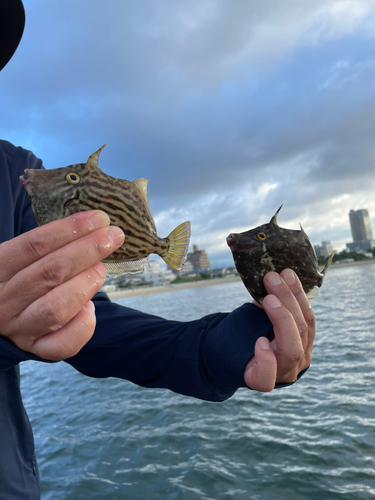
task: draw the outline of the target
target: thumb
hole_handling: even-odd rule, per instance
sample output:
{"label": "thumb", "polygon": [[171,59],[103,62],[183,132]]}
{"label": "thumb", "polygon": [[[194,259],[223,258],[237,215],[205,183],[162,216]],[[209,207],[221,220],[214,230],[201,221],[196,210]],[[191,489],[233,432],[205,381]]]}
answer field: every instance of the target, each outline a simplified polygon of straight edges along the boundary
{"label": "thumb", "polygon": [[273,390],[276,382],[277,368],[277,361],[269,340],[265,337],[260,337],[256,342],[254,355],[246,366],[244,374],[244,379],[247,386],[254,390],[261,392],[268,392]]}

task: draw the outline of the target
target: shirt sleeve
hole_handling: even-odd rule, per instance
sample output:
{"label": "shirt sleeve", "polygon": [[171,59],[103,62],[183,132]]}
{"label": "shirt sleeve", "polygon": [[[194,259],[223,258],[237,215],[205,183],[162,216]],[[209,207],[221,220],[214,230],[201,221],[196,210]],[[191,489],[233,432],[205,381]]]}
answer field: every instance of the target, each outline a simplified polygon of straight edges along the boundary
{"label": "shirt sleeve", "polygon": [[33,360],[38,361],[42,361],[52,363],[52,361],[45,360],[28,352],[22,350],[17,347],[9,341],[4,337],[0,336],[0,371],[3,371],[13,367],[24,361]]}
{"label": "shirt sleeve", "polygon": [[[229,313],[216,313],[191,322],[171,321],[112,303],[104,293],[98,293],[94,298],[96,309],[97,325],[93,337],[78,354],[66,361],[80,372],[92,377],[116,377],[125,379],[145,387],[166,388],[178,393],[210,401],[221,401],[230,397],[240,387],[245,387],[244,378],[245,365],[254,354],[255,343],[260,336],[267,336],[272,325],[263,310],[249,303],[245,304]],[[27,151],[3,143],[4,161],[13,162],[14,168],[10,169],[15,218],[13,234],[17,235],[37,227],[26,192],[20,185],[18,178],[25,168],[43,168],[41,161]],[[0,337],[0,371],[5,370],[23,361],[32,360],[47,361],[19,349],[5,338]]]}
{"label": "shirt sleeve", "polygon": [[94,336],[77,355],[66,361],[83,374],[93,377],[116,377],[129,380],[141,386],[150,387],[166,388],[178,393],[210,401],[221,401],[230,397],[240,387],[245,387],[244,378],[245,366],[254,353],[255,342],[261,336],[266,336],[272,326],[264,311],[252,304],[247,303],[230,313],[219,313],[206,316],[198,320],[187,322],[171,321],[110,302],[106,294],[97,294],[95,300],[97,324]]}
{"label": "shirt sleeve", "polygon": [[[211,401],[222,401],[232,396],[239,387],[245,387],[244,378],[245,366],[254,353],[255,342],[261,336],[266,336],[272,326],[263,310],[249,303],[243,305],[230,313],[215,313],[190,322],[171,321],[160,317],[151,315],[111,302],[106,294],[99,292],[94,298],[96,310],[97,323],[94,335],[78,354],[65,361],[85,375],[98,378],[113,377],[125,379],[143,387],[156,388],[165,388],[181,394]],[[27,360],[46,361],[30,353],[23,351],[0,336],[0,371]]]}

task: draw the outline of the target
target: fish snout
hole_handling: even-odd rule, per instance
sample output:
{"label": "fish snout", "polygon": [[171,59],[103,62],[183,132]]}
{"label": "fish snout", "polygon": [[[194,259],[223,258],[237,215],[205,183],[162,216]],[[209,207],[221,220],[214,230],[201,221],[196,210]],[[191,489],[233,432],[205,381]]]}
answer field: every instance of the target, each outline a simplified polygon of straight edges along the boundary
{"label": "fish snout", "polygon": [[230,247],[236,244],[237,238],[237,234],[231,233],[227,236],[226,240],[229,247]]}
{"label": "fish snout", "polygon": [[25,187],[28,183],[33,182],[32,177],[30,174],[30,170],[26,170],[28,169],[24,170],[24,175],[23,175],[19,177],[21,184]]}

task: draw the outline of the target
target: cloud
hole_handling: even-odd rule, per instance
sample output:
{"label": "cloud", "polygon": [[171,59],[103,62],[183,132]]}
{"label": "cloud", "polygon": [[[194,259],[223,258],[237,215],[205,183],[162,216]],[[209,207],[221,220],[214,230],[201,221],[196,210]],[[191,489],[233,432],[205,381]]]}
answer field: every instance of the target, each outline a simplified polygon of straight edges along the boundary
{"label": "cloud", "polygon": [[281,222],[296,228],[300,219],[314,243],[326,238],[339,247],[351,239],[348,213],[351,208],[368,208],[375,218],[375,207],[372,201],[375,181],[374,157],[375,77],[375,0],[334,0],[288,1],[239,0],[231,3],[208,0],[141,2],[136,1],[58,0],[49,3],[26,0],[27,23],[24,38],[14,58],[1,75],[2,137],[33,150],[51,168],[83,161],[107,141],[100,160],[104,172],[131,180],[141,177],[150,177],[149,198],[160,235],[164,236],[184,220],[191,219],[194,240],[220,263],[230,260],[225,241],[225,235],[266,222],[282,202]]}

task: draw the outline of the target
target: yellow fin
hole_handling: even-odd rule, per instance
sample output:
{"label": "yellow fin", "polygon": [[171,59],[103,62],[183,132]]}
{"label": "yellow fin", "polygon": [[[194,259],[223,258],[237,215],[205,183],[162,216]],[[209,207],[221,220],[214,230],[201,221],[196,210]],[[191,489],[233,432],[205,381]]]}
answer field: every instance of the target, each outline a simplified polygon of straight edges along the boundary
{"label": "yellow fin", "polygon": [[103,262],[107,270],[107,276],[114,277],[129,274],[135,274],[142,273],[148,264],[148,257],[142,259],[134,261],[122,262]]}
{"label": "yellow fin", "polygon": [[170,246],[167,255],[163,258],[167,265],[173,269],[177,270],[181,270],[183,266],[188,250],[189,246],[191,231],[190,226],[190,222],[184,222],[177,227],[172,231],[168,237],[170,241]]}
{"label": "yellow fin", "polygon": [[105,147],[108,144],[104,144],[103,146],[89,157],[86,163],[86,164],[91,166],[97,169],[101,170],[99,166],[99,156],[101,152]]}
{"label": "yellow fin", "polygon": [[149,179],[141,178],[134,181],[133,182],[138,188],[140,191],[143,198],[145,202],[146,210],[150,219],[153,228],[156,234],[156,226],[149,205],[147,193],[147,185],[149,181]]}

